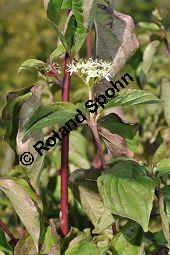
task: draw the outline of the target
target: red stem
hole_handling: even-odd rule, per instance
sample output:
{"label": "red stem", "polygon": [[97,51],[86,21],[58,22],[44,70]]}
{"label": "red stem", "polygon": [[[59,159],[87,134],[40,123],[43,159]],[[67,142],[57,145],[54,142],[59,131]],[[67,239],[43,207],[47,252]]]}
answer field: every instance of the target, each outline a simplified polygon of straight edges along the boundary
{"label": "red stem", "polygon": [[[98,150],[100,156],[101,162],[101,168],[104,169],[102,170],[107,169],[106,160],[105,162],[104,154],[102,148],[100,139],[98,131],[95,122],[94,124],[92,120],[91,127],[91,129],[93,133],[95,140],[95,150],[99,149]],[[91,35],[90,31],[89,31],[86,38],[86,45],[87,57],[90,58],[92,57],[92,48]],[[113,236],[117,233],[116,225],[115,222],[112,226],[112,230]]]}
{"label": "red stem", "polygon": [[168,40],[166,31],[163,31],[162,34],[162,39],[164,43],[165,47],[165,53],[170,63],[170,52]]}
{"label": "red stem", "polygon": [[17,240],[9,230],[5,224],[0,220],[0,226],[11,239],[14,243],[16,245],[17,244]]}
{"label": "red stem", "polygon": [[[67,136],[63,137],[61,145],[61,178],[61,203],[60,222],[60,228],[63,235],[65,236],[69,233],[69,229],[68,210],[68,184],[69,164],[69,135],[65,135]],[[69,72],[66,71],[68,67],[67,65],[70,63],[70,59],[68,54],[67,53],[65,57],[64,70],[64,78],[62,90],[62,101],[69,101],[70,87],[70,76]]]}
{"label": "red stem", "polygon": [[92,50],[91,39],[91,35],[90,31],[89,31],[86,38],[86,43],[87,57],[90,58],[92,57]]}
{"label": "red stem", "polygon": [[97,147],[101,160],[101,166],[103,170],[108,168],[107,167],[105,160],[104,155],[102,148],[101,142],[100,139],[96,125],[96,123],[95,125],[92,121],[94,120],[91,120],[91,124],[90,126],[94,136]]}

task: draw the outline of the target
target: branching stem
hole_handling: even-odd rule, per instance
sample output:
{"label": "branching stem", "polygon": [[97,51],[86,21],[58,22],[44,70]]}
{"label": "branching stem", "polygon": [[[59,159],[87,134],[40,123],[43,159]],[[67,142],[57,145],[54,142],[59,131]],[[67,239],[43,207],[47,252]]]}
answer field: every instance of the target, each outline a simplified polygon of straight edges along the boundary
{"label": "branching stem", "polygon": [[5,224],[0,220],[0,226],[4,231],[10,238],[16,246],[17,243],[17,240],[13,235]]}
{"label": "branching stem", "polygon": [[[101,160],[101,165],[102,169],[106,169],[107,167],[105,160],[103,151],[99,135],[97,127],[95,118],[94,113],[91,113],[90,111],[90,120],[89,125],[91,129],[95,139],[96,144]],[[92,89],[93,88],[89,87],[89,100],[93,99]]]}
{"label": "branching stem", "polygon": [[[68,184],[69,164],[69,135],[67,135],[62,139],[61,148],[61,196],[61,203],[60,222],[60,226],[62,234],[65,236],[69,233],[69,228],[68,209]],[[62,101],[66,101],[65,102],[69,101],[70,87],[70,76],[69,72],[66,71],[68,67],[67,65],[70,63],[70,59],[68,54],[67,53],[65,57],[64,70],[64,76],[62,92]]]}

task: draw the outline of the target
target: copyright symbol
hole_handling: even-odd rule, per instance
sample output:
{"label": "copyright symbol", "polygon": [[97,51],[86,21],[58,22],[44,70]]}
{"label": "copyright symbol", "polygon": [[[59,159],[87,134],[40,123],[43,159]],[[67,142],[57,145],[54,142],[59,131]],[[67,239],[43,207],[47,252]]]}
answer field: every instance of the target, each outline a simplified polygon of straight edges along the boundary
{"label": "copyright symbol", "polygon": [[34,158],[33,155],[29,152],[24,152],[20,157],[20,161],[23,165],[28,166],[26,165],[30,165],[34,162]]}

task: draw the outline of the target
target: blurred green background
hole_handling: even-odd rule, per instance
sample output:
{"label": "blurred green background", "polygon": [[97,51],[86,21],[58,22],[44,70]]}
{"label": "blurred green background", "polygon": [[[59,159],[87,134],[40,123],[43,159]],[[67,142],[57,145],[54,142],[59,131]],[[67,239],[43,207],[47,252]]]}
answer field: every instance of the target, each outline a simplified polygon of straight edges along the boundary
{"label": "blurred green background", "polygon": [[[45,61],[52,51],[55,49],[57,41],[57,37],[46,18],[42,0],[19,0],[21,1],[11,0],[8,1],[2,0],[0,2],[0,47],[1,51],[0,62],[0,111],[2,114],[2,109],[5,104],[5,98],[8,92],[31,85],[37,80],[36,73],[23,73],[18,76],[17,74],[17,70],[20,64],[25,60],[29,58],[37,58]],[[116,10],[130,15],[133,17],[136,27],[136,32],[138,35],[141,31],[137,24],[141,21],[152,21],[152,12],[158,5],[167,9],[169,4],[169,0],[161,0],[163,1],[155,0],[138,0],[134,1],[128,0],[114,0],[113,5]],[[0,144],[0,165],[1,173],[5,172],[10,166],[12,156],[8,147],[2,140],[4,130],[2,121],[0,121],[0,135],[1,139]],[[166,28],[169,29],[170,25],[170,18],[167,18]]]}
{"label": "blurred green background", "polygon": [[[46,61],[51,52],[56,48],[57,42],[57,37],[55,32],[46,18],[43,4],[43,0],[0,0],[0,50],[1,48],[0,62],[0,114],[6,103],[5,99],[7,94],[11,91],[32,85],[37,81],[37,74],[33,72],[21,73],[18,77],[17,70],[21,63],[30,58],[35,58]],[[149,42],[149,32],[138,26],[139,22],[153,21],[152,11],[157,7],[169,8],[169,0],[119,0],[113,0],[113,6],[117,11],[131,15],[135,23],[136,34],[141,43],[140,49],[131,60],[132,65],[130,70],[130,74],[136,71],[132,64],[137,65],[142,61],[142,53]],[[59,163],[59,153],[57,149],[51,157],[53,164],[50,170],[44,171],[43,178],[49,175],[49,180],[43,184],[46,189],[45,197],[49,193],[48,203],[51,207],[47,213],[53,216],[53,213],[59,205],[59,190],[55,191],[56,181],[55,173]],[[160,87],[160,77],[169,73],[169,67],[168,60],[161,51],[161,56],[154,59],[154,65],[149,74],[149,82],[145,84],[145,88],[151,84],[150,89],[157,93]],[[3,123],[0,119],[0,175],[3,176],[11,167],[13,159],[13,154],[10,148],[3,140],[4,128]],[[0,217],[11,226],[18,225],[18,218],[13,212],[12,206],[9,206],[9,201],[4,199],[0,194]],[[144,124],[145,137],[143,139],[149,139],[153,134],[153,130],[157,132],[156,126],[157,120],[153,121],[147,111],[146,114],[149,120],[145,116],[142,111],[142,125],[145,118],[149,122]],[[77,133],[77,142],[73,138],[70,143],[72,148],[76,145],[81,148],[80,139]],[[168,16],[165,24],[166,30],[170,36],[170,16]],[[76,164],[79,160],[81,165],[83,159],[76,154],[75,158]],[[74,95],[78,101],[80,97],[80,93],[83,93],[83,89]],[[150,148],[146,142],[147,150],[141,150],[141,155],[145,151],[145,154],[149,154],[148,152]],[[157,118],[155,107],[152,107],[154,118]],[[88,169],[88,161],[83,161],[84,167],[86,162]],[[78,84],[74,84],[74,89],[78,88]],[[74,207],[74,215],[78,209]],[[85,150],[84,142],[81,147]],[[131,118],[134,117],[132,111]],[[90,146],[88,145],[88,151]]]}

